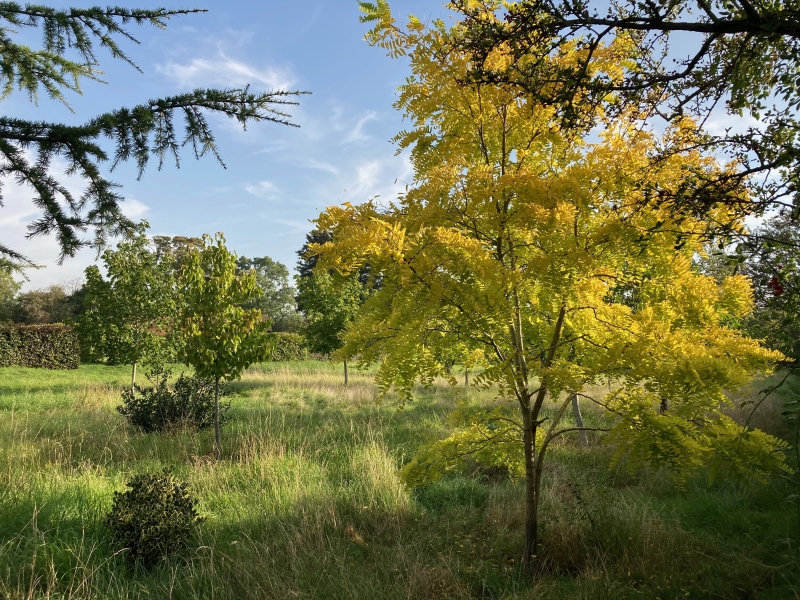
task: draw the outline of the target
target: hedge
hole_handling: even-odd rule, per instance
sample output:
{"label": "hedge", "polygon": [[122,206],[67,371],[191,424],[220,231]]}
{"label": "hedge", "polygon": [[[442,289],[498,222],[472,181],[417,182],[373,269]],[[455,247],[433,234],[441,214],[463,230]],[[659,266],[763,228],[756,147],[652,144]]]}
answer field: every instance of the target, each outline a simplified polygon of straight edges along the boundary
{"label": "hedge", "polygon": [[15,366],[54,369],[77,369],[80,363],[80,349],[77,335],[71,326],[60,324],[48,324],[46,325],[0,325],[0,367]]}
{"label": "hedge", "polygon": [[308,356],[308,352],[304,338],[300,335],[296,333],[279,332],[274,334],[277,338],[269,360],[274,361],[297,361],[306,360]]}

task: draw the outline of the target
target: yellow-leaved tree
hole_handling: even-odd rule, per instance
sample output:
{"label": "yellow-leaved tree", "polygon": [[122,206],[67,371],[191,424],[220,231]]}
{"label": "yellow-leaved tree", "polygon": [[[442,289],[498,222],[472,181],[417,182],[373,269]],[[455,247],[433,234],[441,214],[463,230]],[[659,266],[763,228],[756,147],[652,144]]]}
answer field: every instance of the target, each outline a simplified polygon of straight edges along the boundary
{"label": "yellow-leaved tree", "polygon": [[[787,469],[781,440],[738,425],[722,412],[728,401],[723,391],[741,385],[782,357],[724,325],[751,309],[749,280],[737,275],[720,283],[691,269],[692,255],[701,248],[704,222],[658,207],[658,191],[675,191],[689,172],[726,168],[694,151],[677,152],[654,167],[646,158],[661,144],[679,145],[693,137],[693,123],[685,121],[661,136],[609,122],[599,141],[589,142],[552,129],[549,109],[532,104],[517,90],[482,84],[465,85],[467,58],[444,49],[459,30],[435,21],[429,29],[413,18],[404,31],[397,27],[384,1],[377,7],[362,2],[365,19],[378,22],[367,38],[396,55],[408,54],[412,70],[396,104],[412,125],[395,139],[401,149],[410,149],[415,175],[413,185],[394,204],[330,207],[315,221],[320,229],[332,231],[332,241],[312,248],[321,257],[318,268],[350,273],[367,262],[383,283],[365,303],[345,333],[345,353],[381,365],[376,380],[384,393],[392,386],[408,399],[414,382],[428,383],[446,371],[436,358],[448,344],[483,352],[486,367],[474,383],[499,386],[499,404],[488,411],[461,411],[462,428],[450,438],[424,446],[401,473],[409,486],[432,481],[468,453],[508,464],[525,482],[527,515],[522,563],[529,572],[536,558],[542,471],[549,444],[558,436],[578,430],[564,418],[572,397],[594,383],[613,379],[616,390],[604,399],[593,399],[614,418],[607,437],[634,466],[643,462],[669,466],[680,483],[701,466],[763,478],[776,469]],[[624,48],[598,48],[595,60],[610,73]],[[557,60],[575,59],[568,46]],[[505,60],[501,49],[491,59]]]}

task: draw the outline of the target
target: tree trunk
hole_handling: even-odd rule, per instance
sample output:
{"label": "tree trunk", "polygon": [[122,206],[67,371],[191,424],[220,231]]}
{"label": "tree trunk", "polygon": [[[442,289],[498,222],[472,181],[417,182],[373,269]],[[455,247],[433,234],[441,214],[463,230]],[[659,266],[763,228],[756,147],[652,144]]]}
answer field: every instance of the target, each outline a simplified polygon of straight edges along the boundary
{"label": "tree trunk", "polygon": [[344,360],[344,384],[346,388],[348,385],[348,369],[347,360]]}
{"label": "tree trunk", "polygon": [[215,432],[216,454],[216,459],[219,460],[221,455],[221,446],[220,423],[219,387],[219,376],[215,380]]}
{"label": "tree trunk", "polygon": [[[538,552],[538,509],[541,489],[543,464],[545,447],[536,449],[536,433],[541,422],[539,418],[548,388],[546,380],[542,377],[532,405],[532,397],[529,390],[527,376],[527,366],[524,359],[524,350],[521,337],[522,325],[518,301],[517,304],[517,331],[515,336],[512,329],[512,336],[516,341],[516,359],[519,376],[520,390],[518,394],[522,415],[524,452],[526,476],[525,484],[526,490],[526,516],[524,549],[521,563],[524,574],[533,578]],[[566,305],[562,304],[556,323],[552,340],[542,365],[546,368],[552,366],[566,314]],[[565,402],[558,416],[559,421],[566,407]]]}
{"label": "tree trunk", "polygon": [[469,371],[465,366],[465,387],[469,387]]}
{"label": "tree trunk", "polygon": [[132,366],[132,370],[131,387],[132,391],[134,389],[136,378],[137,364],[135,361]]}
{"label": "tree trunk", "polygon": [[[573,394],[571,399],[573,414],[576,422],[576,426],[581,428],[585,427],[580,410],[579,401],[577,394]],[[583,448],[588,446],[588,440],[586,431],[582,430],[578,431],[580,444]]]}
{"label": "tree trunk", "polygon": [[536,482],[535,457],[535,446],[536,428],[529,409],[523,409],[523,435],[525,466],[526,475],[525,480],[526,504],[526,514],[524,547],[522,559],[522,570],[529,575],[533,575],[533,567],[535,563],[538,543],[538,498]]}

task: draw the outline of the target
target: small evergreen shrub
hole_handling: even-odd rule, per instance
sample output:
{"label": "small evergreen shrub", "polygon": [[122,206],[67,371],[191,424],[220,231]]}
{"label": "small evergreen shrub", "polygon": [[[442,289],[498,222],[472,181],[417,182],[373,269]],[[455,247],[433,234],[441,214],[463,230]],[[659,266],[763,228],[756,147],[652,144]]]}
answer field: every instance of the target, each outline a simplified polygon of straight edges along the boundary
{"label": "small evergreen shrub", "polygon": [[[143,388],[137,385],[132,389],[127,389],[122,394],[123,404],[116,409],[133,425],[140,428],[147,433],[174,430],[187,427],[200,430],[212,427],[214,423],[214,380],[181,374],[171,389],[167,383],[173,371],[159,366],[151,368],[146,377],[155,385]],[[222,425],[229,420],[226,415],[231,403],[220,400],[220,424]],[[221,386],[221,397],[226,390]]]}
{"label": "small evergreen shrub", "polygon": [[0,325],[0,367],[18,366],[22,367],[56,369],[77,369],[80,363],[80,349],[77,335],[71,326],[60,324],[48,324],[44,325]]}
{"label": "small evergreen shrub", "polygon": [[126,492],[115,492],[111,511],[103,522],[110,532],[114,551],[125,551],[128,558],[148,569],[187,547],[202,519],[196,511],[196,500],[190,495],[187,484],[176,479],[171,468],[166,468],[159,474],[142,474],[134,476],[127,484]]}
{"label": "small evergreen shrub", "polygon": [[284,361],[299,361],[306,360],[308,356],[308,352],[305,340],[302,336],[296,333],[288,333],[280,332],[274,334],[276,337],[273,349],[270,355],[270,360],[275,362]]}

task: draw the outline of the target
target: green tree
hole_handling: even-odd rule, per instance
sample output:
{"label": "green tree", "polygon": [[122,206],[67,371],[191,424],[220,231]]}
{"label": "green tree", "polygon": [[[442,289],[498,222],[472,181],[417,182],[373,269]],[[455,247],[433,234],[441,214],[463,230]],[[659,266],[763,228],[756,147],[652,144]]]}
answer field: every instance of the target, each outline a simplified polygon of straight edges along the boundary
{"label": "green tree", "polygon": [[180,272],[184,261],[194,249],[203,247],[204,243],[202,238],[194,237],[176,236],[172,237],[166,236],[153,236],[153,240],[159,260],[164,260],[171,261],[174,274],[177,276]]}
{"label": "green tree", "polygon": [[779,350],[796,361],[800,361],[800,221],[792,219],[787,214],[778,214],[765,221],[754,232],[755,239],[753,245],[755,252],[747,257],[742,270],[753,282],[756,309],[751,317],[743,325],[750,335],[764,340],[769,347]]}
{"label": "green tree", "polygon": [[214,240],[205,234],[203,247],[192,251],[186,258],[181,270],[180,287],[185,304],[181,319],[182,345],[181,356],[183,361],[194,368],[198,376],[214,379],[215,383],[215,438],[217,459],[221,454],[219,411],[219,381],[237,378],[249,365],[266,359],[270,351],[272,337],[269,333],[269,321],[265,321],[259,309],[245,310],[242,306],[259,298],[260,292],[255,271],[237,274],[236,254],[227,251],[223,234],[218,233]]}
{"label": "green tree", "polygon": [[12,320],[17,323],[32,324],[65,323],[75,315],[71,296],[60,283],[43,288],[20,293],[16,296],[12,312]]}
{"label": "green tree", "polygon": [[0,264],[0,322],[11,320],[16,302],[15,298],[22,284],[13,278],[11,268],[4,268]]}
{"label": "green tree", "polygon": [[237,261],[237,267],[241,273],[252,269],[256,273],[257,282],[263,293],[261,297],[246,304],[244,308],[257,308],[271,320],[273,332],[297,332],[301,324],[295,301],[296,291],[289,281],[289,272],[286,266],[266,256],[253,258],[240,257]]}
{"label": "green tree", "polygon": [[343,363],[345,385],[348,385],[348,360],[352,357],[347,353],[336,353],[343,348],[343,336],[347,325],[351,322],[363,301],[366,291],[356,275],[344,277],[329,273],[316,271],[309,276],[296,278],[298,292],[297,299],[298,308],[305,314],[305,322],[302,332],[310,351],[340,357]]}
{"label": "green tree", "polygon": [[158,364],[175,356],[175,342],[173,334],[175,315],[179,308],[175,279],[172,275],[170,262],[159,259],[146,235],[147,223],[137,226],[136,234],[118,244],[116,250],[107,248],[101,256],[108,278],[104,277],[95,264],[85,270],[86,283],[83,288],[83,312],[76,320],[84,356],[90,360],[106,359],[112,364],[132,364],[131,388],[135,383],[138,364]]}
{"label": "green tree", "polygon": [[[142,104],[105,113],[79,125],[73,125],[0,117],[0,174],[32,187],[35,207],[43,214],[28,225],[29,237],[54,234],[59,242],[62,260],[86,245],[102,246],[108,235],[132,234],[135,225],[121,213],[119,186],[104,176],[99,164],[110,159],[112,171],[120,162],[135,160],[141,177],[152,155],[157,158],[159,170],[170,156],[178,167],[180,147],[188,145],[195,158],[208,154],[222,162],[206,116],[208,112],[225,115],[245,127],[248,123],[263,121],[292,125],[283,108],[297,104],[292,98],[300,92],[276,91],[255,94],[246,87],[238,89],[201,89],[175,96],[150,100]],[[171,17],[206,11],[193,9],[72,8],[62,10],[40,5],[3,2],[0,6],[0,85],[5,98],[16,88],[24,92],[35,104],[42,89],[49,97],[66,103],[65,92],[80,92],[82,80],[101,81],[95,44],[139,70],[116,40],[137,41],[126,25],[132,23],[139,25],[148,24],[163,30]],[[51,172],[53,159],[65,160],[67,172],[87,182],[84,192],[77,196]],[[12,39],[20,29],[42,27],[43,49],[33,49]],[[21,252],[0,244],[0,255],[20,266],[32,264]],[[114,150],[109,155],[98,142],[106,138],[114,141]],[[83,230],[94,231],[94,240],[82,239]],[[183,115],[183,127],[177,127],[176,115]]]}
{"label": "green tree", "polygon": [[[362,265],[357,274],[346,277],[339,276],[333,271],[324,271],[317,269],[318,255],[311,249],[331,241],[331,232],[323,229],[314,229],[306,235],[306,242],[298,252],[297,270],[298,274],[295,278],[297,289],[296,301],[298,310],[306,317],[302,332],[311,351],[336,357],[336,352],[343,347],[343,337],[346,326],[354,317],[359,307],[368,296],[371,288],[379,287],[380,283],[372,274],[368,264]],[[348,385],[348,357],[345,353],[342,357],[345,385]]]}
{"label": "green tree", "polygon": [[[647,159],[660,145],[679,141],[688,121],[657,136],[612,120],[594,144],[554,127],[553,110],[507,85],[462,85],[471,65],[470,55],[452,51],[451,37],[460,35],[460,24],[450,30],[439,20],[428,28],[413,16],[404,32],[385,14],[370,35],[396,54],[408,53],[412,72],[395,103],[411,126],[396,137],[400,149],[408,149],[415,172],[413,184],[394,204],[329,207],[314,223],[332,234],[331,241],[309,249],[321,258],[316,268],[354,274],[367,261],[383,277],[383,285],[364,303],[345,332],[343,352],[380,365],[376,379],[382,393],[394,388],[407,400],[416,381],[427,385],[446,372],[435,353],[448,340],[485,348],[486,367],[473,382],[499,390],[496,407],[455,411],[461,426],[451,437],[424,445],[401,474],[409,486],[437,480],[467,457],[505,466],[525,484],[524,569],[531,574],[537,557],[543,470],[553,440],[589,429],[606,432],[617,461],[625,458],[631,470],[646,462],[670,467],[679,486],[704,465],[710,465],[710,478],[729,472],[764,479],[777,470],[790,471],[785,461],[786,442],[734,422],[723,410],[731,404],[724,391],[738,387],[782,358],[725,324],[748,313],[752,302],[749,282],[743,276],[727,277],[721,284],[691,268],[706,222],[646,198],[640,180],[672,192],[687,173],[704,168],[712,176],[720,170],[716,161],[696,150],[678,153],[655,169]],[[604,410],[606,422],[587,429],[566,417],[575,397],[590,385],[612,380],[616,389],[605,398],[582,396]],[[598,53],[599,69],[619,57]],[[501,48],[489,58],[501,64],[509,58]],[[710,215],[728,219],[719,205]],[[663,399],[669,401],[669,412],[658,411]]]}
{"label": "green tree", "polygon": [[785,210],[765,220],[754,229],[745,243],[729,246],[709,244],[695,256],[695,266],[701,273],[711,276],[720,284],[727,277],[740,273],[749,277],[752,283],[754,296],[754,311],[745,318],[731,323],[754,338],[763,340],[766,346],[778,350],[795,361],[800,360],[800,221],[791,218]]}

